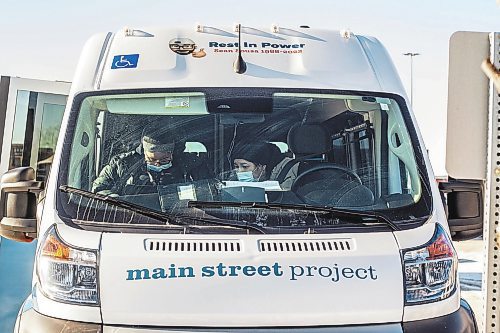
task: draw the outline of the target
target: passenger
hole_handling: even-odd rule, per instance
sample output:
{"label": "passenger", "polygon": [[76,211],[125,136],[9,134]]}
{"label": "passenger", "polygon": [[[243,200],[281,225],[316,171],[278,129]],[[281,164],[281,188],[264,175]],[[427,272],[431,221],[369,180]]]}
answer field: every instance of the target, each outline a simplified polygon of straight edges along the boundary
{"label": "passenger", "polygon": [[140,146],[133,150],[113,157],[109,163],[102,170],[92,186],[92,191],[104,194],[115,194],[122,195],[126,185],[163,185],[186,182],[208,178],[208,168],[197,158],[184,153],[185,143],[182,135],[176,134],[173,128],[162,128],[158,126],[149,126],[144,129]]}
{"label": "passenger", "polygon": [[280,150],[276,145],[265,142],[255,142],[257,143],[242,144],[234,149],[234,150],[231,154],[233,162],[234,172],[234,178],[240,181],[247,182],[256,182],[269,180],[272,171],[280,158]]}

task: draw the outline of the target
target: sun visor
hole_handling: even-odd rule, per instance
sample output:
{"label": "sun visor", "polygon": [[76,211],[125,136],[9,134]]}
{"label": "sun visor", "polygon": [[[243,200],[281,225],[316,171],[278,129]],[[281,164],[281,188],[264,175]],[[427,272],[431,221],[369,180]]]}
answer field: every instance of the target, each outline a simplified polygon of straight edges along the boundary
{"label": "sun visor", "polygon": [[133,114],[156,115],[195,115],[208,114],[205,97],[203,93],[176,93],[174,94],[164,94],[153,96],[129,97],[111,98],[106,100],[107,110],[112,113],[121,114]]}
{"label": "sun visor", "polygon": [[350,111],[357,112],[362,112],[377,111],[381,110],[382,103],[383,104],[387,105],[391,102],[387,99],[381,99],[379,100],[378,98],[373,101],[367,101],[359,99],[353,100],[355,99],[350,99],[345,101],[347,109]]}

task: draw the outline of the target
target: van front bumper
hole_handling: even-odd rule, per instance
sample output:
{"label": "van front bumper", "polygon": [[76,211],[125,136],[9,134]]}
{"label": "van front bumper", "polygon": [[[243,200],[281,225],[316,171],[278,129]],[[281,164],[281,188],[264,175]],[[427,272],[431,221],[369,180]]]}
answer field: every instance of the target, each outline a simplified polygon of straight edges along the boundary
{"label": "van front bumper", "polygon": [[407,333],[430,332],[428,333],[438,332],[449,333],[453,332],[462,333],[477,333],[478,331],[477,325],[474,314],[470,306],[463,298],[461,301],[461,307],[456,311],[448,315],[429,319],[402,323],[403,332]]}
{"label": "van front bumper", "polygon": [[334,326],[329,327],[265,328],[203,328],[199,329],[193,328],[167,328],[115,326],[78,322],[53,318],[38,313],[33,308],[25,309],[19,315],[14,333],[71,333],[75,332],[96,333],[149,333],[218,332],[251,333],[249,332],[266,333],[276,332],[315,333],[423,333],[478,333],[477,325],[472,311],[468,303],[462,300],[460,309],[453,313],[440,317],[417,321],[392,324],[362,325],[357,325],[344,327]]}

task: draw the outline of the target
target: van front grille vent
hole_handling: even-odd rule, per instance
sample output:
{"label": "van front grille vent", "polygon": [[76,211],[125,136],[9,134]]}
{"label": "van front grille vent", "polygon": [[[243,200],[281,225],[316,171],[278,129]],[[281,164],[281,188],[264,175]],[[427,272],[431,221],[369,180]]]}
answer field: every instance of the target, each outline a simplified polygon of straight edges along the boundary
{"label": "van front grille vent", "polygon": [[242,247],[240,241],[230,240],[212,240],[208,241],[198,240],[155,240],[147,239],[145,242],[145,247],[147,251],[168,252],[242,252]]}
{"label": "van front grille vent", "polygon": [[335,240],[283,240],[259,241],[259,246],[260,252],[338,252],[353,251],[354,247],[351,239],[337,239]]}

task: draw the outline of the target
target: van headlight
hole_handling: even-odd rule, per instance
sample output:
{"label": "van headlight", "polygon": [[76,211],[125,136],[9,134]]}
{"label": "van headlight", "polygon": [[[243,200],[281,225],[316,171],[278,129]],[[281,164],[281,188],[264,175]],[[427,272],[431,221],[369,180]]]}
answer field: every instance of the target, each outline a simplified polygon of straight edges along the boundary
{"label": "van headlight", "polygon": [[442,227],[437,223],[435,232],[431,240],[421,247],[403,250],[404,271],[405,279],[405,305],[412,305],[442,300],[452,295],[456,289],[458,259],[450,239]]}
{"label": "van headlight", "polygon": [[37,274],[41,291],[44,295],[54,300],[69,303],[95,305],[99,304],[97,273],[97,251],[77,248],[70,246],[63,241],[58,234],[54,225],[48,231],[42,240],[38,251],[37,266]]}

